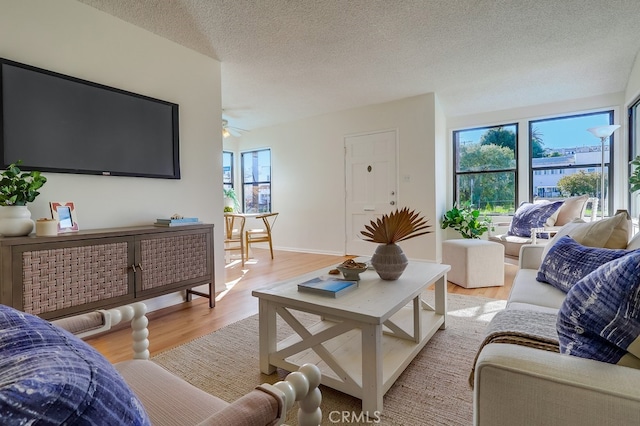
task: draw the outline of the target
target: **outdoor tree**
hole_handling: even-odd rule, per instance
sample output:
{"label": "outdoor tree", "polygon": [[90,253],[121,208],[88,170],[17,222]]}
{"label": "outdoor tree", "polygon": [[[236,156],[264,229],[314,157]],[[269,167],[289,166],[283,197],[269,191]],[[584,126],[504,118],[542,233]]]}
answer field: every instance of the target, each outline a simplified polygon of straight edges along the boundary
{"label": "outdoor tree", "polygon": [[[489,130],[483,134],[480,140],[480,145],[488,145],[493,144],[502,147],[510,148],[515,153],[516,141],[516,135],[513,131],[504,129],[503,127],[496,127]],[[542,133],[537,129],[533,129],[531,139],[533,154],[533,158],[539,158],[545,156],[542,138]]]}
{"label": "outdoor tree", "polygon": [[600,173],[598,172],[586,173],[583,169],[575,173],[565,176],[558,180],[557,186],[565,196],[570,196],[587,194],[593,197],[598,196],[598,192],[600,187]]}
{"label": "outdoor tree", "polygon": [[480,143],[482,145],[491,145],[491,144],[510,149],[511,151],[515,153],[516,143],[516,133],[510,130],[506,130],[502,127],[496,127],[488,130],[481,136]]}
{"label": "outdoor tree", "polygon": [[532,158],[540,158],[545,157],[544,144],[542,139],[543,135],[539,129],[533,128],[531,133],[532,153]]}

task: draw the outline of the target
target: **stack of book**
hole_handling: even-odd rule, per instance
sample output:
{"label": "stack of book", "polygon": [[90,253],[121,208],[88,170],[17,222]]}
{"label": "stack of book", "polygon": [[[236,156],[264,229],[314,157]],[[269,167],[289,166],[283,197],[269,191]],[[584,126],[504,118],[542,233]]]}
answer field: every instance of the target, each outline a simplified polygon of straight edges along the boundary
{"label": "stack of book", "polygon": [[203,223],[198,220],[199,219],[194,217],[190,218],[184,217],[186,218],[172,219],[173,218],[165,219],[157,219],[154,225],[161,227],[169,227],[180,226],[200,224]]}

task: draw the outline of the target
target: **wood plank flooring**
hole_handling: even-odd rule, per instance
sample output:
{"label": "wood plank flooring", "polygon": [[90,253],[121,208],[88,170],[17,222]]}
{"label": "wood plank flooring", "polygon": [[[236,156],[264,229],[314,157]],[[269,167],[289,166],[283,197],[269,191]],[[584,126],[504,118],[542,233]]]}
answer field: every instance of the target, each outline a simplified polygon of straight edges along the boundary
{"label": "wood plank flooring", "polygon": [[[344,261],[349,257],[279,251],[274,252],[275,259],[271,259],[268,250],[253,249],[254,258],[245,263],[243,268],[238,260],[227,264],[225,270],[225,283],[217,284],[216,307],[209,309],[207,299],[196,297],[192,301],[149,313],[149,329],[150,351],[152,356],[187,342],[257,313],[258,309],[257,299],[251,295],[251,290],[282,280],[291,278],[314,270],[331,267]],[[109,359],[111,363],[131,359],[131,330],[127,327],[122,327],[86,341],[93,346]],[[449,293],[474,295],[497,299],[507,299],[517,267],[511,264],[505,264],[505,286],[474,289],[465,289],[451,283],[447,284]]]}

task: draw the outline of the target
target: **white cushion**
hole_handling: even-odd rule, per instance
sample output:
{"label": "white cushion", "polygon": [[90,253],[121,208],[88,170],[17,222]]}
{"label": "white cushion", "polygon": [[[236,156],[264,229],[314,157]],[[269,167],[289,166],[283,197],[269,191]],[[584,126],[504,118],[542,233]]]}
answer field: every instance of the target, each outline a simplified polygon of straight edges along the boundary
{"label": "white cushion", "polygon": [[629,250],[633,250],[640,249],[640,232],[639,232],[634,235],[634,236],[629,242],[627,246],[628,251]]}
{"label": "white cushion", "polygon": [[567,198],[557,212],[555,226],[562,226],[573,221],[573,220],[582,218],[588,199],[588,195],[583,195]]}
{"label": "white cushion", "polygon": [[627,243],[629,231],[629,222],[626,217],[626,213],[621,213],[614,216],[597,221],[586,223],[579,219],[564,225],[556,234],[547,245],[543,251],[542,258],[546,256],[551,247],[564,236],[570,236],[580,244],[591,247],[608,248],[627,248]]}
{"label": "white cushion", "polygon": [[531,269],[520,269],[516,275],[509,297],[507,307],[510,307],[512,303],[521,303],[532,304],[544,307],[552,308],[558,310],[566,297],[565,293],[549,284],[536,281],[537,270]]}

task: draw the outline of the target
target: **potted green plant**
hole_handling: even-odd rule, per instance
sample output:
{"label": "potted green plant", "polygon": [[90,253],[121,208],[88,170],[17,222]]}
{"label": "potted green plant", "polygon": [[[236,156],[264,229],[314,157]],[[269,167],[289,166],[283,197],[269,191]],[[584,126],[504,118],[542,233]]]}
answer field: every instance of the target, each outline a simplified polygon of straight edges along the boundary
{"label": "potted green plant", "polygon": [[365,225],[366,230],[361,231],[365,241],[379,243],[371,259],[371,263],[380,277],[384,280],[395,280],[399,278],[408,264],[408,260],[401,248],[395,243],[433,232],[427,229],[431,227],[423,216],[405,207],[384,215],[382,217],[370,222],[370,225]]}
{"label": "potted green plant", "polygon": [[0,234],[7,236],[17,236],[28,235],[33,229],[34,223],[31,219],[31,214],[26,206],[28,202],[33,202],[39,194],[38,190],[46,183],[47,179],[38,171],[23,172],[19,169],[19,162],[11,164],[4,170],[0,174]]}
{"label": "potted green plant", "polygon": [[[225,210],[224,208],[225,213],[234,211],[239,212],[240,210],[240,204],[235,191],[233,188],[223,188],[223,194],[225,201]],[[228,209],[231,208],[231,210]]]}
{"label": "potted green plant", "polygon": [[486,216],[481,217],[479,209],[474,209],[470,203],[466,203],[460,207],[455,202],[453,208],[449,210],[442,216],[441,229],[452,228],[460,233],[463,238],[472,239],[478,239],[486,232],[490,229],[492,223],[490,218]]}

